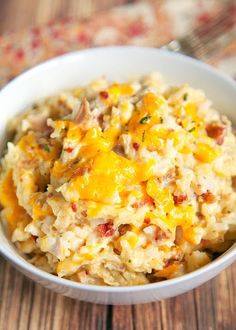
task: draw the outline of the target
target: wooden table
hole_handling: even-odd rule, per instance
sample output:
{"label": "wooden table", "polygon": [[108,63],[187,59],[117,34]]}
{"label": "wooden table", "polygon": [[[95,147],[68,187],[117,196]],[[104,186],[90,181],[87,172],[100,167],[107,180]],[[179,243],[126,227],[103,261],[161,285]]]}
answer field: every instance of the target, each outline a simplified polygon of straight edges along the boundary
{"label": "wooden table", "polygon": [[[98,330],[102,329],[129,330],[133,329],[138,330],[193,330],[197,329],[202,330],[232,330],[236,329],[236,265],[229,268],[216,278],[199,288],[176,298],[150,304],[129,306],[105,306],[79,302],[54,293],[35,284],[9,265],[4,259],[0,257],[0,330],[47,330],[51,329],[58,330]],[[73,15],[87,17],[97,10],[103,8],[107,8],[115,3],[121,3],[125,1],[104,0],[100,1],[86,0],[19,0],[0,0],[0,32],[22,28],[34,24],[43,23],[50,20]]]}

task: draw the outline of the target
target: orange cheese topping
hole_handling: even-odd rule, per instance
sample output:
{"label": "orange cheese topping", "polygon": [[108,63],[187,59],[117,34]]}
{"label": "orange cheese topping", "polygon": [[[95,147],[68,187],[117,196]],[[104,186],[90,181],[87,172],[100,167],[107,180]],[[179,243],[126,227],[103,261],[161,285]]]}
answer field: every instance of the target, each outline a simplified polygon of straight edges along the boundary
{"label": "orange cheese topping", "polygon": [[31,132],[28,133],[28,134],[22,137],[18,143],[18,145],[26,154],[28,159],[37,159],[39,158],[46,161],[50,161],[58,158],[61,150],[60,151],[60,146],[58,142],[54,140],[51,140],[50,143],[42,141],[42,143],[38,142],[36,138],[35,134]]}
{"label": "orange cheese topping", "polygon": [[31,202],[33,214],[33,220],[44,220],[46,216],[52,215],[53,214],[51,209],[49,205],[42,199],[41,201],[39,197],[43,197],[43,194],[39,192],[33,195],[30,202]]}
{"label": "orange cheese topping", "polygon": [[[131,119],[128,125],[129,132],[133,135],[137,142],[147,144],[151,143],[155,137],[150,130],[155,124],[160,124],[162,116],[161,118],[162,113],[161,106],[165,101],[163,97],[158,97],[151,93],[149,93],[143,96],[143,104],[136,110]],[[158,136],[158,138],[162,138],[162,136]]]}
{"label": "orange cheese topping", "polygon": [[[180,153],[187,154],[192,151],[184,143],[192,138],[186,139],[186,135],[191,133],[193,139],[195,134],[189,128],[189,122],[193,122],[201,126],[203,120],[198,116],[196,106],[190,102],[181,108],[174,111],[174,115],[178,117],[183,111],[186,118],[182,118],[182,126],[185,130],[180,129],[176,131],[159,126],[163,121],[163,116],[167,110],[167,101],[163,96],[148,92],[137,105],[124,127],[121,118],[114,116],[110,119],[110,127],[103,132],[98,126],[85,131],[74,122],[63,120],[54,121],[53,125],[54,129],[60,132],[58,139],[48,139],[47,144],[38,140],[36,134],[31,132],[21,138],[17,145],[26,153],[28,159],[40,159],[54,162],[50,171],[51,179],[64,179],[71,201],[85,200],[103,204],[121,204],[123,199],[127,199],[126,187],[132,185],[143,185],[146,195],[152,197],[155,208],[166,213],[164,221],[171,228],[180,225],[186,228],[192,225],[195,215],[194,207],[183,205],[175,207],[171,191],[167,188],[160,188],[155,178],[155,159],[150,159],[145,162],[138,160],[134,161],[115,153],[112,149],[119,141],[119,137],[124,131],[128,133],[138,146],[146,147],[150,151],[161,151],[165,146],[167,140],[173,140],[173,145]],[[125,95],[131,96],[135,93],[132,86],[128,84],[114,84],[107,88],[108,97],[103,100],[108,106],[116,105],[120,97]],[[217,153],[209,144],[201,143],[195,147],[194,155],[200,162],[211,162],[217,157]],[[63,143],[72,143],[73,147],[79,146],[77,154],[70,158],[59,158]],[[42,218],[51,213],[49,208],[44,209],[36,200],[32,202],[34,218]]]}
{"label": "orange cheese topping", "polygon": [[133,162],[118,155],[112,151],[106,152],[99,152],[94,158],[92,164],[92,168],[88,175],[84,175],[78,176],[70,182],[69,190],[74,192],[76,194],[76,198],[87,200],[92,200],[98,202],[110,203],[117,197],[117,193],[121,192],[125,187],[128,184],[135,182],[136,176],[136,166]]}
{"label": "orange cheese topping", "polygon": [[161,270],[158,271],[154,274],[158,277],[169,278],[178,270],[179,266],[177,263],[174,263],[166,267]]}
{"label": "orange cheese topping", "polygon": [[8,222],[9,228],[10,233],[14,232],[13,231],[17,226],[20,223],[25,225],[29,223],[31,219],[29,215],[26,212],[18,203],[18,198],[17,198],[14,184],[12,176],[12,171],[8,171],[2,180],[0,186],[0,199],[2,207],[4,207],[4,216],[7,222]]}

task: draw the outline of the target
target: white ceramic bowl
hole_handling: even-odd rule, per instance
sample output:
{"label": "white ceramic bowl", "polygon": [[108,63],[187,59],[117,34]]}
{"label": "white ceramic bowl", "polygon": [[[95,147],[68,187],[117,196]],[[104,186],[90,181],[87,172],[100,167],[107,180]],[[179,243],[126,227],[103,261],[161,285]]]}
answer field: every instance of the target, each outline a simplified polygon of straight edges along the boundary
{"label": "white ceramic bowl", "polygon": [[[92,49],[73,53],[56,58],[42,64],[24,73],[11,82],[4,88],[0,92],[0,141],[3,141],[6,124],[8,120],[38,99],[49,95],[63,89],[73,87],[79,84],[84,84],[105,74],[109,79],[122,80],[134,75],[139,75],[156,71],[160,72],[169,83],[177,84],[186,82],[194,87],[203,89],[206,93],[207,97],[213,100],[215,107],[221,112],[227,115],[236,123],[236,84],[233,80],[202,63],[184,56],[155,49],[132,47],[113,47],[107,48]],[[81,284],[57,277],[42,271],[30,264],[22,258],[4,234],[2,227],[0,233],[0,252],[17,268],[27,276],[46,287],[63,294],[77,299],[95,303],[112,304],[133,304],[149,302],[175,296],[183,293],[198,286],[212,278],[229,265],[236,259],[236,244],[218,258],[209,264],[191,273],[178,278],[152,284],[129,287],[105,287]]]}

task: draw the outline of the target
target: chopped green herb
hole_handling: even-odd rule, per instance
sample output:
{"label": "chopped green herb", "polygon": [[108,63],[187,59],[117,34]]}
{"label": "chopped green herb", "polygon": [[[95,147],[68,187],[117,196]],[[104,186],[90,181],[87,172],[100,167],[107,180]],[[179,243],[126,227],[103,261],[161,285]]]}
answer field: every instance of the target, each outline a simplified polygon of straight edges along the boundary
{"label": "chopped green herb", "polygon": [[151,117],[150,116],[146,116],[144,117],[140,120],[140,124],[144,124],[148,123]]}
{"label": "chopped green herb", "polygon": [[164,120],[161,116],[160,119],[160,123],[162,124]]}
{"label": "chopped green herb", "polygon": [[46,152],[50,152],[50,149],[48,144],[43,144],[43,148]]}
{"label": "chopped green herb", "polygon": [[183,100],[186,101],[188,98],[188,93],[185,93],[183,96]]}
{"label": "chopped green herb", "polygon": [[195,129],[197,128],[193,127],[189,130],[190,133],[194,131],[195,131]]}
{"label": "chopped green herb", "polygon": [[128,262],[131,263],[131,259],[129,259]]}
{"label": "chopped green herb", "polygon": [[146,141],[145,140],[145,135],[146,131],[144,130],[142,134],[142,142]]}

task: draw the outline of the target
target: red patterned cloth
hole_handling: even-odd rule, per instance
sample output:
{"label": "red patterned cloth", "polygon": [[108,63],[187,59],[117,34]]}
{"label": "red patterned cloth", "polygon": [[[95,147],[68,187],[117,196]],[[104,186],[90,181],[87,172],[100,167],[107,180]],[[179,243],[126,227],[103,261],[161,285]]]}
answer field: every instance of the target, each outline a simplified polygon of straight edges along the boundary
{"label": "red patterned cloth", "polygon": [[[9,80],[26,69],[49,58],[71,51],[96,46],[126,44],[148,46],[159,46],[167,42],[173,38],[181,36],[207,20],[209,16],[220,10],[223,1],[211,0],[166,0],[152,3],[141,3],[117,7],[106,12],[97,14],[87,21],[81,21],[77,19],[68,19],[15,33],[10,33],[0,36],[0,86],[2,86]],[[211,62],[235,77],[236,75],[236,40],[215,55]],[[232,6],[232,10],[236,11],[236,6]]]}

